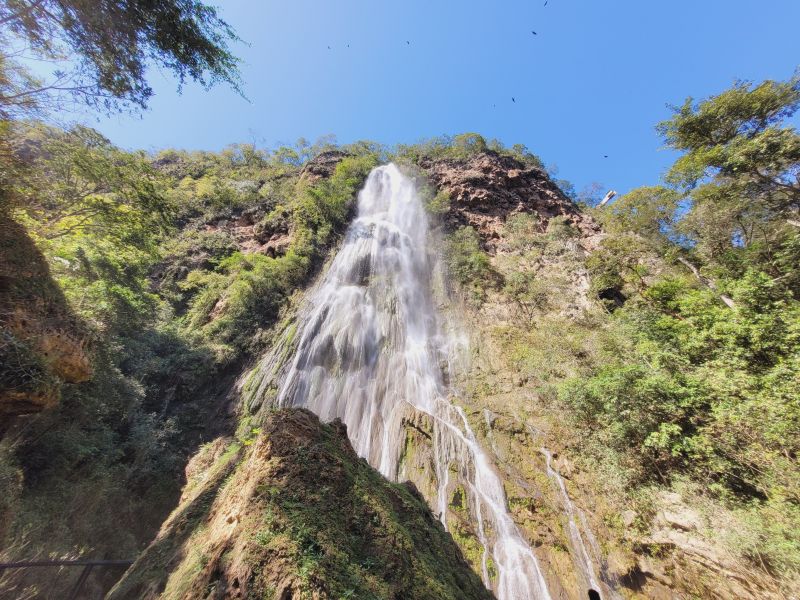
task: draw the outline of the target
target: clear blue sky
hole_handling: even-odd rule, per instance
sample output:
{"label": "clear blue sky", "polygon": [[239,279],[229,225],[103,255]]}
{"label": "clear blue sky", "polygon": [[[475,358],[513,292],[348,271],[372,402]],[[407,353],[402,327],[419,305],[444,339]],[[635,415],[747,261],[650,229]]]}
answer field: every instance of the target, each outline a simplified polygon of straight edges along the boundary
{"label": "clear blue sky", "polygon": [[303,0],[265,1],[227,0],[219,7],[222,15],[248,44],[234,47],[244,62],[242,72],[248,102],[223,87],[207,92],[189,85],[179,97],[174,80],[156,71],[150,74],[156,95],[143,117],[116,116],[91,123],[120,146],[153,150],[163,148],[218,149],[232,142],[256,141],[261,147],[334,133],[341,143],[367,138],[388,144],[416,141],[427,136],[474,131],[509,144],[524,143],[579,190],[595,181],[623,192],[639,185],[656,183],[671,159],[654,130],[655,123],[669,115],[667,103],[680,103],[686,96],[703,97],[722,91],[736,80],[788,79],[800,62],[800,0],[548,0],[519,1],[503,0],[406,0],[398,3],[381,0]]}

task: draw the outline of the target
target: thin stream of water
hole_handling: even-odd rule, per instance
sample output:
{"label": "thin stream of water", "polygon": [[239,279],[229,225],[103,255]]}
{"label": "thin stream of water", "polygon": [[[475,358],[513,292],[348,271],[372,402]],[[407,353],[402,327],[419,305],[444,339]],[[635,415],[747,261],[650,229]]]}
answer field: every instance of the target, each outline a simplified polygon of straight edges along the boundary
{"label": "thin stream of water", "polygon": [[600,585],[595,576],[595,566],[588,552],[575,518],[576,510],[567,492],[565,485],[561,476],[552,466],[552,454],[546,447],[541,449],[546,459],[547,474],[556,481],[560,493],[562,505],[568,520],[568,530],[575,561],[577,562],[578,570],[587,581],[589,588],[600,591]]}

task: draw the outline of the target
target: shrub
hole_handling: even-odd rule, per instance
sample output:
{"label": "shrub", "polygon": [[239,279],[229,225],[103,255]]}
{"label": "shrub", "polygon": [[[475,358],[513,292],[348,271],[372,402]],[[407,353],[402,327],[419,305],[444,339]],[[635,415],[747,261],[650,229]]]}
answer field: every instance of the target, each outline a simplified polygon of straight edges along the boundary
{"label": "shrub", "polygon": [[494,274],[490,266],[488,256],[480,247],[480,238],[473,228],[468,226],[458,229],[447,237],[445,244],[445,251],[446,261],[450,275],[467,291],[470,301],[481,302],[485,295],[485,289],[494,283]]}

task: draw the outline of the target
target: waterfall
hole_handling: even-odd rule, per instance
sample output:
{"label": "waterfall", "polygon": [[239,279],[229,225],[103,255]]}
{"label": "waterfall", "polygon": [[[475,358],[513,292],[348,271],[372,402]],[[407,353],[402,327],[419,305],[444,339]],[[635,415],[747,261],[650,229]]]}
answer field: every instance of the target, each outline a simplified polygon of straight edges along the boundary
{"label": "waterfall", "polygon": [[572,503],[561,475],[552,465],[553,455],[547,448],[541,448],[541,452],[545,456],[547,473],[550,478],[554,480],[560,493],[562,507],[567,518],[568,530],[573,557],[577,571],[583,578],[588,588],[596,591],[607,590],[606,597],[615,600],[621,598],[616,590],[616,582],[601,570],[601,577],[605,585],[601,585],[595,576],[598,571],[576,520],[576,514],[581,521],[582,528],[593,552],[599,556],[599,547],[582,511]]}
{"label": "waterfall", "polygon": [[[452,341],[443,331],[431,291],[432,253],[426,215],[414,183],[392,164],[373,169],[358,197],[357,217],[348,230],[342,246],[319,285],[311,292],[305,309],[299,314],[297,332],[293,334],[294,357],[277,385],[277,405],[307,407],[327,422],[338,417],[345,423],[354,449],[389,479],[396,480],[405,439],[404,420],[413,414],[426,416],[432,424],[431,441],[438,499],[427,499],[439,510],[441,522],[447,527],[449,495],[457,484],[464,490],[471,519],[482,547],[481,569],[484,582],[502,600],[550,599],[549,593],[537,559],[510,516],[501,480],[474,434],[463,411],[448,399],[452,392],[447,387],[441,365],[447,362]],[[274,362],[261,370],[275,370]]]}

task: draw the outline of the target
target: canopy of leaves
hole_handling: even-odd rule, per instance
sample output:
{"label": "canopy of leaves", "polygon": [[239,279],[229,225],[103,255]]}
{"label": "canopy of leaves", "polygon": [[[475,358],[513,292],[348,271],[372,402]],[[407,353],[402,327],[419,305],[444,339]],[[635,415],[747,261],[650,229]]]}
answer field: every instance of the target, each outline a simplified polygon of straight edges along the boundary
{"label": "canopy of leaves", "polygon": [[38,57],[58,63],[61,67],[51,83],[38,82],[20,70],[19,64],[10,64],[6,54],[0,67],[5,73],[5,81],[0,81],[0,105],[21,108],[25,102],[50,99],[65,94],[82,99],[95,107],[108,110],[125,106],[145,107],[153,92],[146,79],[147,64],[155,64],[174,73],[180,84],[192,79],[207,87],[222,81],[239,90],[238,61],[230,52],[228,44],[238,39],[232,29],[218,15],[216,9],[196,0],[6,0],[0,4],[0,25],[5,45],[19,39]]}
{"label": "canopy of leaves", "polygon": [[79,232],[91,232],[98,237],[111,238],[122,244],[136,243],[143,249],[153,238],[153,233],[167,225],[170,210],[165,195],[165,182],[152,166],[148,157],[142,152],[123,152],[94,130],[79,125],[67,131],[41,125],[25,123],[14,126],[12,143],[17,159],[25,165],[15,182],[15,204],[37,223],[36,230],[43,237],[51,239]]}
{"label": "canopy of leaves", "polygon": [[670,187],[651,187],[634,190],[597,215],[609,230],[617,233],[632,232],[672,256],[684,254],[702,270],[720,277],[739,277],[754,264],[774,278],[785,280],[796,297],[800,291],[797,271],[788,264],[797,260],[797,237],[800,225],[800,136],[787,120],[800,108],[800,75],[785,82],[767,81],[757,85],[740,82],[721,94],[699,102],[688,99],[671,118],[657,126],[668,146],[682,152],[664,179]]}
{"label": "canopy of leaves", "polygon": [[516,144],[508,148],[499,140],[495,139],[487,140],[478,133],[464,133],[452,136],[441,136],[428,139],[412,145],[399,144],[394,153],[396,159],[407,160],[416,163],[422,158],[443,158],[466,159],[484,152],[494,153],[513,157],[528,166],[544,169],[544,165],[540,158],[529,151],[527,147],[521,144]]}
{"label": "canopy of leaves", "polygon": [[800,75],[786,82],[766,81],[755,87],[747,83],[738,83],[730,90],[699,103],[694,103],[691,98],[678,108],[672,118],[659,124],[658,129],[670,147],[684,152],[669,171],[667,181],[675,185],[692,187],[710,176],[723,181],[733,179],[759,201],[780,212],[797,212],[800,208],[800,137],[794,129],[785,123],[800,107]]}

